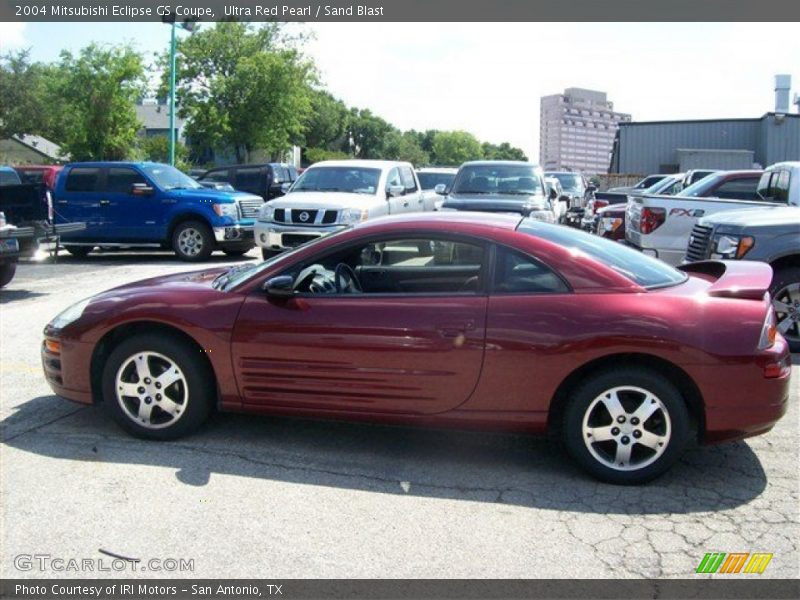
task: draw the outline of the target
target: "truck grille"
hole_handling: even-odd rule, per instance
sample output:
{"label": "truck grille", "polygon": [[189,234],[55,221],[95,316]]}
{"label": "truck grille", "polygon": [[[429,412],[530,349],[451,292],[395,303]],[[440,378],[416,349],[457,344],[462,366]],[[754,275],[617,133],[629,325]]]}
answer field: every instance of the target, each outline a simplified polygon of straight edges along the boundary
{"label": "truck grille", "polygon": [[273,218],[276,223],[283,223],[312,226],[322,224],[326,225],[336,223],[338,214],[336,210],[306,209],[276,209]]}
{"label": "truck grille", "polygon": [[238,202],[242,218],[257,218],[260,207],[264,204],[263,198],[254,196],[252,197],[241,198],[237,200]]}
{"label": "truck grille", "polygon": [[693,229],[690,236],[686,254],[687,261],[694,261],[705,260],[709,258],[711,251],[711,236],[713,229],[712,227],[696,224]]}

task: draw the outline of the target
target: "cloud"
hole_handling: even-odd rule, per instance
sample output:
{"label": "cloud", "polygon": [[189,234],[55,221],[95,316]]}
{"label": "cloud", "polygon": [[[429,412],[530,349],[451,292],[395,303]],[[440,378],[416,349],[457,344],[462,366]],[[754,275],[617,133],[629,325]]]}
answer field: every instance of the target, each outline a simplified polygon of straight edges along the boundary
{"label": "cloud", "polygon": [[5,52],[11,49],[23,47],[26,43],[25,31],[26,27],[26,23],[10,22],[0,22],[0,53]]}

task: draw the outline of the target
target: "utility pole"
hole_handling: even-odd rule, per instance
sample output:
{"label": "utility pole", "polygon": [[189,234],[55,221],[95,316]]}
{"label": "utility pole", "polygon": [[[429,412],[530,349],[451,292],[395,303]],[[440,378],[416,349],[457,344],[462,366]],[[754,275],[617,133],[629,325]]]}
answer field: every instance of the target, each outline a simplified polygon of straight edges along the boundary
{"label": "utility pole", "polygon": [[175,166],[176,127],[175,126],[176,121],[175,117],[176,57],[177,50],[176,45],[176,26],[179,25],[188,32],[193,32],[196,24],[196,20],[184,20],[181,24],[176,23],[176,17],[174,13],[170,13],[162,17],[162,23],[170,24],[171,28],[170,55],[169,96],[169,165]]}

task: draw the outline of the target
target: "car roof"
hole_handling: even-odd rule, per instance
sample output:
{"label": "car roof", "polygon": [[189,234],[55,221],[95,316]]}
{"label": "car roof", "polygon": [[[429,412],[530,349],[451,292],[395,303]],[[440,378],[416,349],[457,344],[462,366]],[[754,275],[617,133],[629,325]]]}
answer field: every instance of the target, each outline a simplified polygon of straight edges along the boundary
{"label": "car roof", "polygon": [[496,160],[495,160],[478,160],[474,161],[469,161],[462,164],[461,168],[468,166],[491,166],[495,165],[500,166],[504,165],[511,166],[530,166],[534,168],[541,168],[538,164],[527,161]]}
{"label": "car roof", "polygon": [[165,163],[162,163],[150,161],[87,161],[83,162],[71,162],[64,166],[69,167],[96,167],[100,168],[110,166],[137,166],[141,167],[146,166],[170,166]]}
{"label": "car roof", "polygon": [[582,174],[583,173],[572,171],[544,171],[545,176],[564,175],[570,175],[581,176]]}
{"label": "car roof", "polygon": [[454,174],[458,171],[458,167],[425,167],[423,168],[418,168],[415,170],[419,173],[435,173],[450,174]]}
{"label": "car roof", "polygon": [[236,168],[257,168],[268,166],[275,167],[290,168],[294,166],[288,163],[274,162],[270,162],[266,163],[255,163],[235,164],[215,166],[208,168],[205,172],[207,173],[212,171]]}
{"label": "car roof", "polygon": [[315,168],[320,166],[362,168],[375,168],[386,169],[398,166],[407,166],[413,169],[412,163],[401,161],[378,160],[362,159],[350,159],[348,160],[329,160],[316,162],[309,167],[309,169]]}

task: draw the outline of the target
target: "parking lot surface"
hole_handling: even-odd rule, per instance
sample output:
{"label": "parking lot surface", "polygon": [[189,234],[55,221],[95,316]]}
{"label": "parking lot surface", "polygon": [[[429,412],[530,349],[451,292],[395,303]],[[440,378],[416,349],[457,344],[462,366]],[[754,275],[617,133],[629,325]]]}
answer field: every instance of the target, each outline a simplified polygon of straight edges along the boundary
{"label": "parking lot surface", "polygon": [[[24,263],[11,284],[0,292],[0,390],[2,506],[2,577],[120,576],[249,577],[431,577],[500,578],[691,577],[706,552],[765,552],[775,554],[762,577],[800,576],[800,426],[798,408],[800,360],[795,356],[790,410],[768,435],[732,444],[691,449],[667,475],[644,487],[618,487],[594,482],[572,464],[558,446],[526,436],[419,429],[220,414],[196,435],[173,443],[136,441],[117,428],[100,408],[80,406],[53,396],[42,375],[39,354],[43,326],[61,310],[90,294],[140,278],[202,268],[179,263],[170,254],[111,254],[79,260],[63,255],[57,263]],[[194,559],[193,572],[18,570],[18,555],[45,555],[66,560],[109,557],[101,551],[139,559]],[[231,260],[220,255],[205,266],[228,264]]]}

